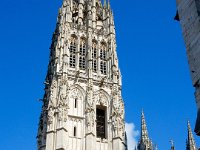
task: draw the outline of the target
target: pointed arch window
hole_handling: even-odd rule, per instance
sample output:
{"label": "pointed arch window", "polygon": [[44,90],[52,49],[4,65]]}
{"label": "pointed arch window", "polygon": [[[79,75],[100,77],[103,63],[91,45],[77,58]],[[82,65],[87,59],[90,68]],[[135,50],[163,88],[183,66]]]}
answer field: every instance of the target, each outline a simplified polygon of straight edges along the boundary
{"label": "pointed arch window", "polygon": [[85,61],[86,57],[86,43],[84,39],[81,39],[80,43],[79,58],[79,68],[83,70],[84,69],[86,68],[86,59]]}
{"label": "pointed arch window", "polygon": [[107,64],[106,57],[107,57],[106,54],[107,56],[106,45],[105,44],[101,44],[100,51],[100,70],[102,74],[106,75],[107,73]]}
{"label": "pointed arch window", "polygon": [[75,68],[76,64],[76,38],[75,37],[71,37],[70,48],[69,46],[70,56],[70,67]]}
{"label": "pointed arch window", "polygon": [[92,67],[94,72],[97,72],[97,44],[94,42],[92,46]]}

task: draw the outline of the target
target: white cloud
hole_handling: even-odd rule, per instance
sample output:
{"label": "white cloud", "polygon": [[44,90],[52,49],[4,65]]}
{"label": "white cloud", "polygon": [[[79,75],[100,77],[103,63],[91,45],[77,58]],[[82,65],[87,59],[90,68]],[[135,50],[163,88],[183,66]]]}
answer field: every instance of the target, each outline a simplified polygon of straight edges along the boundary
{"label": "white cloud", "polygon": [[139,134],[139,131],[135,129],[135,127],[134,123],[126,123],[125,125],[126,135],[127,133],[127,138],[128,142],[127,140],[128,148],[128,150],[135,150],[135,148],[137,145],[137,138]]}

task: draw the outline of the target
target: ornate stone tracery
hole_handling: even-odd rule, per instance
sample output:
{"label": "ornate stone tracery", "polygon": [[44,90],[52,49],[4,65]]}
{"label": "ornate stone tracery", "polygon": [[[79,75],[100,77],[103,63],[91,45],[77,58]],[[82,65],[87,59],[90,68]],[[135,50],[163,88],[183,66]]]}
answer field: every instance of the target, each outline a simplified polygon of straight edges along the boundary
{"label": "ornate stone tracery", "polygon": [[109,96],[105,91],[101,90],[99,91],[94,94],[94,98],[96,101],[96,105],[105,106],[107,106],[108,108],[109,104]]}
{"label": "ornate stone tracery", "polygon": [[70,93],[71,93],[71,96],[70,97],[74,99],[78,98],[76,99],[82,99],[83,96],[78,88],[74,88]]}

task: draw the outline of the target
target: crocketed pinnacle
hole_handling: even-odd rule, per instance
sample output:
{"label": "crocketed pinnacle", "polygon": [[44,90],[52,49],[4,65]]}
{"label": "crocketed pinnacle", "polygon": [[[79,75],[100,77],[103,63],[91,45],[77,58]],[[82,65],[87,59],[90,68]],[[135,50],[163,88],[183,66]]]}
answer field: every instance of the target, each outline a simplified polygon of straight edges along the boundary
{"label": "crocketed pinnacle", "polygon": [[151,140],[149,138],[148,134],[147,127],[145,119],[144,113],[142,110],[141,119],[141,134],[140,141],[138,143],[138,150],[153,150],[153,144]]}
{"label": "crocketed pinnacle", "polygon": [[149,141],[149,139],[148,134],[147,127],[145,119],[144,113],[142,110],[141,121],[141,140],[142,142]]}
{"label": "crocketed pinnacle", "polygon": [[196,150],[196,146],[195,142],[191,128],[190,122],[188,120],[187,124],[188,132],[188,137],[186,142],[187,146],[186,144],[186,150]]}
{"label": "crocketed pinnacle", "polygon": [[110,0],[108,0],[108,9],[110,9]]}
{"label": "crocketed pinnacle", "polygon": [[107,1],[105,0],[104,1],[104,7],[108,6],[107,5]]}

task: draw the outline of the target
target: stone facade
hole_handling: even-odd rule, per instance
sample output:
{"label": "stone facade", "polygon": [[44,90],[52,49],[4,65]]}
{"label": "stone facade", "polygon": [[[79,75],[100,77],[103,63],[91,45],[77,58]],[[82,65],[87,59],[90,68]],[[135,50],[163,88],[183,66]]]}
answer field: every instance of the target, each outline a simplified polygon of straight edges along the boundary
{"label": "stone facade", "polygon": [[[45,92],[43,100],[43,105],[39,123],[38,134],[37,138],[38,144],[38,150],[122,150],[126,149],[124,114],[124,103],[121,94],[121,89],[122,85],[116,49],[116,41],[114,20],[110,5],[105,2],[104,7],[100,0],[64,0],[58,15],[56,29],[53,35],[52,42],[50,49],[50,55],[47,75],[45,81]],[[103,131],[104,137],[98,137],[97,132],[97,108],[101,110],[105,113],[105,124],[101,126],[106,128]]]}
{"label": "stone facade", "polygon": [[182,27],[183,35],[184,38],[187,51],[188,62],[190,67],[190,72],[192,79],[193,86],[195,87],[195,96],[197,105],[199,110],[198,111],[199,113],[197,119],[195,132],[199,135],[200,135],[200,1],[198,0],[177,0],[177,8],[178,10],[175,19],[180,21],[181,27]]}

